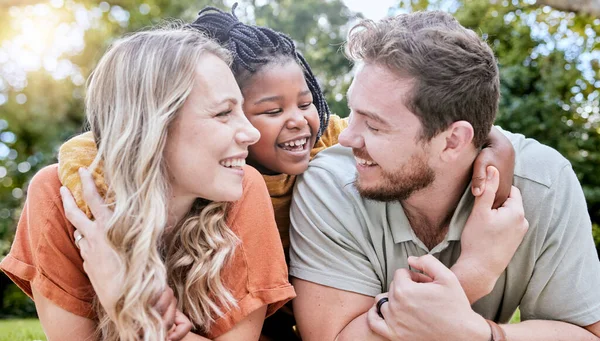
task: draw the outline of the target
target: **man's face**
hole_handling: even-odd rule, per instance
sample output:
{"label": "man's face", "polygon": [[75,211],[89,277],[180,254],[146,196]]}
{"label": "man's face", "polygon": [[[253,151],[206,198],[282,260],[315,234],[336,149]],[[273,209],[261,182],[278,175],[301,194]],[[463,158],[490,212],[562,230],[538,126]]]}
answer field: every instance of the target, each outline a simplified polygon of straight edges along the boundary
{"label": "man's face", "polygon": [[413,81],[409,79],[400,79],[385,67],[373,64],[365,64],[359,69],[348,92],[348,103],[351,110],[350,126],[338,137],[341,145],[352,148],[357,164],[356,186],[362,196],[372,199],[384,201],[405,200],[413,193],[430,185],[435,180],[435,172],[430,166],[429,143],[420,140],[421,124],[419,120],[404,104],[413,87]]}

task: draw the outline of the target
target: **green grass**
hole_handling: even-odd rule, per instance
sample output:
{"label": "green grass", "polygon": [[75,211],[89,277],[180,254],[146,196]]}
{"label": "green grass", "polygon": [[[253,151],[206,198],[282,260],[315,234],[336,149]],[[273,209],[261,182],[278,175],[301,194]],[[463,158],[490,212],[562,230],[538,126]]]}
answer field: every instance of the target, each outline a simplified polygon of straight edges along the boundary
{"label": "green grass", "polygon": [[511,325],[513,323],[519,323],[520,321],[520,311],[518,308],[513,315],[510,321]]}
{"label": "green grass", "polygon": [[32,341],[37,340],[46,341],[46,338],[38,319],[9,319],[5,320],[0,320],[0,341]]}

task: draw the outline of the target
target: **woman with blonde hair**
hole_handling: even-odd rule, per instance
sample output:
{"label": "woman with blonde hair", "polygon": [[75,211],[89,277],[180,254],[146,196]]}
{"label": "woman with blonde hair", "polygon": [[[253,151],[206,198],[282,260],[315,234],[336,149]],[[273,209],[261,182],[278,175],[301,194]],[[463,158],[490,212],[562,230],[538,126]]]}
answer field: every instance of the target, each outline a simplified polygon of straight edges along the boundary
{"label": "woman with blonde hair", "polygon": [[102,58],[89,80],[86,102],[86,113],[98,152],[92,165],[71,162],[61,164],[60,172],[75,176],[63,178],[80,186],[89,208],[87,215],[80,211],[68,190],[60,184],[57,164],[44,168],[31,180],[27,199],[10,253],[0,264],[0,268],[35,301],[40,320],[49,340],[189,340],[257,340],[264,319],[296,295],[288,281],[286,265],[267,190],[259,173],[245,164],[248,148],[259,139],[259,132],[249,124],[241,109],[243,98],[229,67],[231,57],[227,51],[197,31],[172,28],[137,33],[117,41]]}

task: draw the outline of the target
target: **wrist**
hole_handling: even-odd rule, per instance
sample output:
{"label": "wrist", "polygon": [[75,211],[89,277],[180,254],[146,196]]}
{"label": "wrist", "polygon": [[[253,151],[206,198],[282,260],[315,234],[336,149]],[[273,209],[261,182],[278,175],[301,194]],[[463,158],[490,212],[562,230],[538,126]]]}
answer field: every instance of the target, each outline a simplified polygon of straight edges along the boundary
{"label": "wrist", "polygon": [[502,327],[494,322],[495,321],[487,320],[486,321],[490,327],[490,331],[491,335],[489,340],[492,341],[507,341],[507,338],[505,333]]}
{"label": "wrist", "polygon": [[474,316],[467,327],[468,335],[472,336],[464,339],[472,340],[483,341],[490,341],[492,333],[491,332],[490,326],[487,322],[485,318],[478,314],[474,312]]}
{"label": "wrist", "polygon": [[470,302],[472,304],[481,298],[489,294],[493,289],[498,277],[496,276],[485,267],[480,266],[479,262],[472,260],[472,258],[461,258],[451,267],[451,271],[455,274]]}

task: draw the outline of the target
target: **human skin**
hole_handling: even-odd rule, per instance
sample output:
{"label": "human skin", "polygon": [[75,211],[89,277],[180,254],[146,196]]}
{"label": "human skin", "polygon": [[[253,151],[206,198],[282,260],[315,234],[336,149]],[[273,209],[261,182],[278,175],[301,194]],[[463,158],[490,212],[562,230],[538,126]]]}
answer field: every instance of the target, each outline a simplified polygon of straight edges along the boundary
{"label": "human skin", "polygon": [[[385,67],[375,64],[366,64],[357,73],[350,90],[348,97],[353,116],[350,125],[340,136],[340,144],[358,150],[364,150],[371,164],[357,159],[357,168],[362,187],[375,188],[385,184],[380,174],[402,170],[410,158],[392,159],[389,145],[401,145],[406,156],[418,154],[436,171],[436,181],[429,186],[414,193],[402,203],[407,214],[418,217],[426,224],[411,226],[417,235],[428,226],[434,226],[440,233],[433,236],[431,242],[436,243],[439,237],[444,235],[443,226],[444,217],[451,212],[468,184],[470,167],[477,153],[471,142],[473,134],[465,123],[455,123],[424,145],[417,139],[420,129],[418,118],[404,106],[404,95],[411,90],[411,80],[398,78]],[[298,295],[294,307],[303,340],[430,340],[434,339],[487,341],[490,337],[490,330],[485,320],[471,309],[472,298],[466,296],[455,274],[432,257],[426,256],[419,258],[410,258],[409,263],[415,270],[422,270],[429,280],[403,269],[397,270],[388,293],[383,293],[391,299],[382,306],[383,320],[374,311],[377,298],[349,292],[293,278]],[[558,321],[530,320],[515,325],[502,325],[509,340],[597,340],[600,335],[600,321],[584,328]],[[481,220],[476,226],[509,230],[516,226],[523,235],[528,225],[524,219],[520,193],[514,187],[505,206],[494,212],[491,206],[491,195],[477,198],[473,210]],[[514,253],[514,249],[522,239],[522,235],[516,244],[497,245],[489,244],[484,248],[509,247],[498,254],[511,255],[508,259],[496,264],[495,268],[502,271]],[[379,128],[376,115],[386,120],[385,130]],[[471,260],[481,259],[488,253],[475,253]],[[474,268],[481,269],[483,264],[495,264],[491,259]],[[503,232],[504,237],[515,237],[513,233]],[[468,246],[468,241],[461,240],[461,246]],[[464,248],[457,265],[466,253]],[[316,309],[315,301],[324,309]],[[365,153],[360,153],[364,161]]]}
{"label": "human skin", "polygon": [[295,175],[303,173],[308,167],[312,147],[315,143],[320,123],[318,113],[300,67],[293,59],[281,64],[274,64],[254,75],[246,86],[242,89],[245,101],[243,106],[244,112],[253,126],[261,132],[261,139],[249,149],[248,163],[264,174],[288,174]]}
{"label": "human skin", "polygon": [[[200,57],[196,71],[196,79],[190,96],[170,126],[166,149],[166,158],[171,194],[168,210],[170,224],[175,224],[188,212],[196,198],[201,197],[209,200],[232,201],[239,199],[242,193],[243,166],[248,146],[256,142],[260,134],[248,121],[241,109],[243,98],[228,66],[218,57],[208,54]],[[112,213],[97,192],[91,174],[83,168],[80,173],[82,181],[84,197],[95,217],[95,221],[91,221],[77,206],[66,188],[60,189],[66,216],[84,238],[78,242],[85,269],[100,302],[110,316],[114,317],[114,307],[118,298],[119,274],[123,273],[123,265],[106,240],[104,229]],[[93,339],[96,327],[94,321],[75,315],[57,306],[34,290],[33,294],[42,325],[49,339],[78,340]],[[215,340],[257,339],[266,313],[266,306],[258,309],[243,320],[230,331]],[[173,310],[174,296],[168,302],[164,317],[166,328],[175,325],[168,338],[178,340],[185,336],[185,340],[206,339],[189,332],[191,325],[184,315]],[[79,326],[74,330],[64,328],[67,324]]]}

